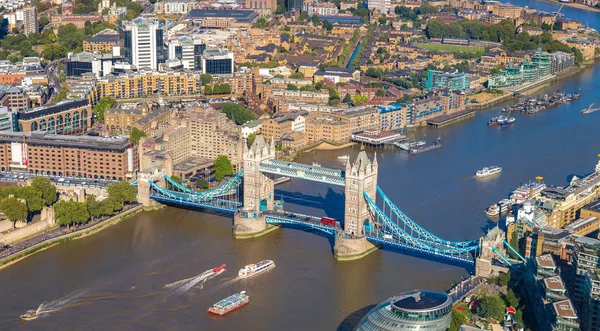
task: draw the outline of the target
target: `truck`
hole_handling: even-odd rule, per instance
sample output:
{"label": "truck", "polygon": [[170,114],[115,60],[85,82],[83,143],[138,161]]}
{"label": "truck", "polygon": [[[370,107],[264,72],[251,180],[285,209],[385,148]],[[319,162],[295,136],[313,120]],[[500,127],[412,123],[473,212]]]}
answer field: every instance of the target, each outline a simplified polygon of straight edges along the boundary
{"label": "truck", "polygon": [[337,222],[335,218],[326,217],[322,217],[320,223],[321,221],[321,224],[334,227],[336,226],[336,222]]}

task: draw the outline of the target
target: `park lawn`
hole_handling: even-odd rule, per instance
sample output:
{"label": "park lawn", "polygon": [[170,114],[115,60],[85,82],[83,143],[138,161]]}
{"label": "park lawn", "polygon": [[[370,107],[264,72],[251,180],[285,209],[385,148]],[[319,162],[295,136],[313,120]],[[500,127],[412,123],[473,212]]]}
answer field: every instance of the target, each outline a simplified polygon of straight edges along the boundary
{"label": "park lawn", "polygon": [[465,52],[474,53],[481,52],[481,53],[485,52],[485,47],[469,46],[451,45],[437,44],[421,43],[417,43],[416,46],[423,49],[438,51],[459,52]]}
{"label": "park lawn", "polygon": [[497,94],[489,93],[484,91],[474,94],[468,95],[467,98],[470,103],[472,99],[474,99],[479,103],[483,103],[501,96],[505,94],[506,92],[502,94]]}

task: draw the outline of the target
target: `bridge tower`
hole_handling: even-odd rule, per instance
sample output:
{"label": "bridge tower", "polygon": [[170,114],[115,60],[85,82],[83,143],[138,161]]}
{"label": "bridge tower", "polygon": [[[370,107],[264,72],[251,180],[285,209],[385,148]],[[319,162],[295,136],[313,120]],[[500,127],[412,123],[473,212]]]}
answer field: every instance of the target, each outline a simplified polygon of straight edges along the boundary
{"label": "bridge tower", "polygon": [[493,264],[492,260],[499,258],[494,250],[505,256],[506,256],[506,251],[504,247],[505,233],[496,226],[490,230],[486,235],[480,238],[479,249],[479,254],[476,259],[475,267],[476,271],[476,276],[478,276],[486,278],[499,275],[500,273],[504,273],[508,271],[508,268]]}
{"label": "bridge tower", "polygon": [[274,141],[267,143],[262,135],[258,135],[250,148],[244,143],[243,163],[244,171],[243,204],[245,206],[234,215],[234,222],[233,231],[234,237],[239,239],[256,237],[267,233],[278,228],[266,223],[266,218],[262,211],[273,210],[274,206],[274,182],[271,175],[265,174],[260,171],[260,163],[275,158],[275,150]]}
{"label": "bridge tower", "polygon": [[260,163],[275,158],[275,147],[273,139],[269,145],[262,135],[258,135],[249,149],[245,143],[243,156],[244,168],[244,185],[243,204],[245,208],[257,210],[273,210],[274,206],[274,182],[272,176],[267,174],[261,173],[260,168]]}
{"label": "bridge tower", "polygon": [[360,258],[377,249],[365,238],[364,228],[371,226],[373,222],[372,217],[369,211],[368,204],[363,195],[364,191],[374,202],[376,198],[376,190],[378,174],[378,164],[376,154],[371,161],[365,151],[361,151],[353,165],[349,160],[346,164],[345,179],[345,192],[344,231],[336,236],[334,249],[335,257],[340,260],[350,260]]}

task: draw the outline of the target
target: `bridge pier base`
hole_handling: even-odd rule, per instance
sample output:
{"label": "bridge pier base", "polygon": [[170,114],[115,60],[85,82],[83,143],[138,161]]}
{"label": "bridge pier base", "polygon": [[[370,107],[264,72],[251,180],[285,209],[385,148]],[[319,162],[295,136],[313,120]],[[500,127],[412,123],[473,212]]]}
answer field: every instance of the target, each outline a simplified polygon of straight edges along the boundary
{"label": "bridge pier base", "polygon": [[369,242],[365,236],[357,237],[348,237],[340,236],[336,235],[335,239],[334,250],[334,256],[337,260],[344,261],[354,260],[359,259],[377,250],[377,246],[376,246]]}
{"label": "bridge pier base", "polygon": [[234,214],[234,219],[233,234],[236,239],[244,239],[258,237],[268,233],[279,228],[278,226],[271,225],[266,223],[266,216],[254,210],[241,209]]}

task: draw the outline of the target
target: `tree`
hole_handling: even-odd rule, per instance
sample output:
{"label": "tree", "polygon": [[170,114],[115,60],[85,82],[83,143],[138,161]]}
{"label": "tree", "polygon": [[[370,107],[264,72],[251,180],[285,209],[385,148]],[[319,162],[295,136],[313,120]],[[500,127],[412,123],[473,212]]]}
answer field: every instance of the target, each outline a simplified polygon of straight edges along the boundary
{"label": "tree", "polygon": [[122,181],[113,183],[108,186],[108,193],[109,197],[113,197],[122,203],[131,203],[137,201],[137,191],[135,187],[127,182]]}
{"label": "tree", "polygon": [[59,79],[61,83],[64,83],[65,82],[67,78],[65,72],[61,72],[59,76]]}
{"label": "tree", "polygon": [[24,187],[20,187],[16,192],[15,197],[27,200],[26,201],[26,205],[29,212],[35,213],[41,211],[45,204],[45,200],[42,197],[42,193],[35,188],[31,186]]}
{"label": "tree", "polygon": [[450,331],[459,331],[461,326],[467,324],[468,322],[464,312],[453,308],[452,313],[452,317],[450,327]]}
{"label": "tree", "polygon": [[213,80],[213,79],[212,75],[208,74],[203,74],[202,73],[201,78],[202,85],[206,85],[211,83]]}
{"label": "tree", "polygon": [[385,25],[387,21],[385,17],[380,17],[378,20],[379,24],[381,25]]}
{"label": "tree", "polygon": [[227,115],[228,118],[233,121],[237,124],[240,125],[256,119],[254,115],[251,110],[247,109],[236,103],[226,103],[221,107],[221,112]]}
{"label": "tree", "polygon": [[289,77],[289,78],[296,79],[302,79],[304,78],[304,74],[301,72],[294,72],[296,73],[292,73]]}
{"label": "tree", "polygon": [[209,188],[209,183],[204,179],[198,179],[195,184],[198,189],[200,189],[204,190]]}
{"label": "tree", "polygon": [[50,23],[48,17],[44,15],[45,16],[40,16],[40,18],[38,20],[38,26],[41,28]]}
{"label": "tree", "polygon": [[269,22],[267,18],[264,16],[263,16],[257,20],[253,25],[254,28],[263,28],[267,27]]}
{"label": "tree", "polygon": [[505,301],[506,306],[517,308],[519,305],[519,301],[514,292],[512,289],[509,289],[507,293],[508,294],[503,295],[504,303]]}
{"label": "tree", "polygon": [[205,95],[209,95],[213,94],[213,89],[210,85],[206,85],[204,89],[204,93]]}
{"label": "tree", "polygon": [[109,197],[101,201],[100,206],[101,211],[103,215],[112,215],[117,211],[122,210],[123,206],[123,203],[116,197]]}
{"label": "tree", "polygon": [[169,177],[171,178],[170,179],[176,182],[181,184],[182,183],[182,179],[179,176],[173,175]]}
{"label": "tree", "polygon": [[130,132],[130,142],[138,144],[139,142],[142,137],[146,137],[146,133],[145,132],[140,130],[136,127],[133,127]]}
{"label": "tree", "polygon": [[286,89],[287,90],[297,91],[298,90],[298,86],[294,84],[287,84]]}
{"label": "tree", "polygon": [[328,31],[332,31],[333,27],[333,26],[328,20],[324,20],[322,23],[323,28],[324,28]]}
{"label": "tree", "polygon": [[247,142],[249,146],[253,146],[252,145],[254,142],[256,138],[257,134],[258,133],[252,133],[248,135]]}
{"label": "tree", "polygon": [[101,202],[97,201],[95,196],[91,195],[90,195],[85,198],[86,207],[90,216],[92,220],[103,215],[101,206]]}
{"label": "tree", "polygon": [[103,96],[93,108],[93,111],[95,115],[95,119],[98,121],[102,122],[104,118],[105,111],[113,106],[116,101],[116,100],[106,96]]}
{"label": "tree", "polygon": [[13,229],[17,220],[25,220],[27,216],[27,208],[25,204],[21,202],[17,199],[13,197],[8,197],[10,198],[5,198],[0,201],[0,210],[7,218],[9,220],[13,223]]}
{"label": "tree", "polygon": [[67,94],[70,90],[68,86],[67,85],[63,85],[60,89],[54,100],[54,102],[58,102],[63,100],[66,99]]}
{"label": "tree", "polygon": [[352,100],[351,96],[347,93],[344,97],[342,101],[342,102],[347,103],[353,102],[352,101]]}
{"label": "tree", "polygon": [[320,21],[317,15],[313,15],[311,19],[311,20],[313,24],[313,25],[317,26],[318,25]]}
{"label": "tree", "polygon": [[511,277],[510,273],[501,273],[498,278],[498,284],[501,286],[507,286],[509,282]]}
{"label": "tree", "polygon": [[214,163],[215,179],[219,181],[223,179],[226,176],[232,175],[233,173],[233,167],[228,157],[224,155],[218,156]]}
{"label": "tree", "polygon": [[476,313],[481,316],[485,318],[494,318],[501,321],[504,317],[504,313],[506,307],[503,301],[497,296],[486,296],[478,300],[478,305],[476,309]]}
{"label": "tree", "polygon": [[308,91],[315,92],[316,90],[314,86],[312,85],[306,85],[299,88],[300,91]]}
{"label": "tree", "polygon": [[42,54],[43,58],[47,60],[51,61],[65,57],[67,53],[67,50],[63,45],[59,44],[47,44],[49,45],[45,45]]}
{"label": "tree", "polygon": [[377,90],[376,92],[376,96],[379,97],[383,97],[385,94],[386,93],[382,90]]}
{"label": "tree", "polygon": [[57,194],[56,187],[49,178],[42,177],[34,177],[31,182],[31,186],[33,187],[42,193],[42,197],[45,201],[46,205],[51,205],[56,202],[57,198]]}
{"label": "tree", "polygon": [[54,205],[55,215],[58,224],[69,227],[76,224],[82,224],[86,223],[89,219],[90,215],[87,209],[86,203],[81,203],[73,201],[59,201]]}

